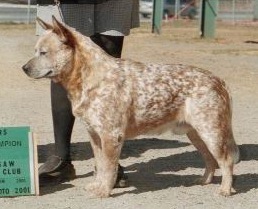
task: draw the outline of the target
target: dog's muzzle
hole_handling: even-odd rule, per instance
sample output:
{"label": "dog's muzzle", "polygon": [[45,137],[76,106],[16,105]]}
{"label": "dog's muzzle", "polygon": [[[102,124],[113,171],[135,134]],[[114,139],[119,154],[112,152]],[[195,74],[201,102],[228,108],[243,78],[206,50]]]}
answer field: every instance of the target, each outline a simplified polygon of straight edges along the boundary
{"label": "dog's muzzle", "polygon": [[32,69],[28,63],[23,66],[22,67],[23,70],[28,76],[33,78],[36,79],[51,77],[51,75],[53,72],[52,70],[40,72],[39,70]]}

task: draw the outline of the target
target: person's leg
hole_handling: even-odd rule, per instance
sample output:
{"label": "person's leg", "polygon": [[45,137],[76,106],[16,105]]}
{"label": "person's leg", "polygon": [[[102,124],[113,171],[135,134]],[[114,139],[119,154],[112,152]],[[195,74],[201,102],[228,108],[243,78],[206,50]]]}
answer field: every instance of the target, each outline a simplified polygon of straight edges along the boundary
{"label": "person's leg", "polygon": [[60,182],[73,179],[75,178],[75,171],[74,167],[71,163],[70,150],[70,144],[72,131],[75,118],[72,113],[71,104],[67,96],[67,92],[61,85],[57,83],[51,82],[51,103],[53,124],[55,145],[55,155],[50,156],[47,160],[39,169],[40,182],[42,186],[47,180]]}
{"label": "person's leg", "polygon": [[124,38],[123,36],[111,36],[99,34],[96,34],[90,37],[92,41],[102,48],[105,52],[112,56],[116,58],[121,58],[122,51]]}
{"label": "person's leg", "polygon": [[72,131],[75,119],[75,118],[72,113],[72,109],[71,104],[67,96],[67,92],[66,91],[61,85],[57,83],[51,82],[51,98],[52,114],[53,124],[55,143],[55,151],[56,155],[60,157],[65,162],[69,163],[71,162],[70,151],[70,144]]}

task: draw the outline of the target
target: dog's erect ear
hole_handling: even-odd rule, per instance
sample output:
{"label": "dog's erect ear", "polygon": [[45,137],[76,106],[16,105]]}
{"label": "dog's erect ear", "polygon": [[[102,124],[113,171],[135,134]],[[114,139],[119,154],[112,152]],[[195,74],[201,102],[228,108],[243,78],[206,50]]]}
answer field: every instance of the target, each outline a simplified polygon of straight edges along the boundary
{"label": "dog's erect ear", "polygon": [[75,44],[76,44],[76,40],[71,30],[61,23],[53,16],[52,15],[53,28],[53,32],[57,34],[64,43],[74,48]]}
{"label": "dog's erect ear", "polygon": [[53,26],[45,22],[41,19],[38,17],[37,16],[36,20],[39,24],[44,30],[52,30],[53,28]]}

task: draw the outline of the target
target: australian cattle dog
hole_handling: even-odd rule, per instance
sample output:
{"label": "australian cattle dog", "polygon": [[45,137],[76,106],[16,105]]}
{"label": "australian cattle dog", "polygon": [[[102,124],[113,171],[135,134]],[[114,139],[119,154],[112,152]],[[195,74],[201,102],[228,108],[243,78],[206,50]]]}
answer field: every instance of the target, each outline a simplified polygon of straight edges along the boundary
{"label": "australian cattle dog", "polygon": [[201,184],[207,184],[211,182],[217,167],[221,169],[222,179],[220,194],[227,197],[234,191],[232,187],[233,167],[239,158],[239,153],[232,131],[232,115],[231,98],[225,82],[208,71],[196,67],[179,64],[145,64],[134,61],[111,57],[89,39],[70,27],[59,22],[53,16],[52,25],[39,19],[37,21],[47,31],[37,40],[35,56],[24,65],[23,69],[27,75],[35,79],[48,78],[63,85],[72,104],[73,114],[84,122],[91,137],[91,144],[94,152],[96,171],[95,180],[88,186],[89,192],[98,197],[109,197],[116,181],[120,152],[125,139],[131,138],[157,130],[170,130],[177,134],[186,134],[192,143],[201,154],[204,159],[206,167],[205,172],[201,180]]}

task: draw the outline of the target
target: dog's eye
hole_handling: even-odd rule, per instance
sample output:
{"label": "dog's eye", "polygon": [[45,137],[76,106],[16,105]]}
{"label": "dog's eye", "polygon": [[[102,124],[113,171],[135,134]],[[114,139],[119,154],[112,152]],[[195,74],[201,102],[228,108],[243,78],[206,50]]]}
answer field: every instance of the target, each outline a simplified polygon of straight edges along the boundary
{"label": "dog's eye", "polygon": [[46,55],[48,53],[46,51],[42,51],[41,50],[40,55]]}

